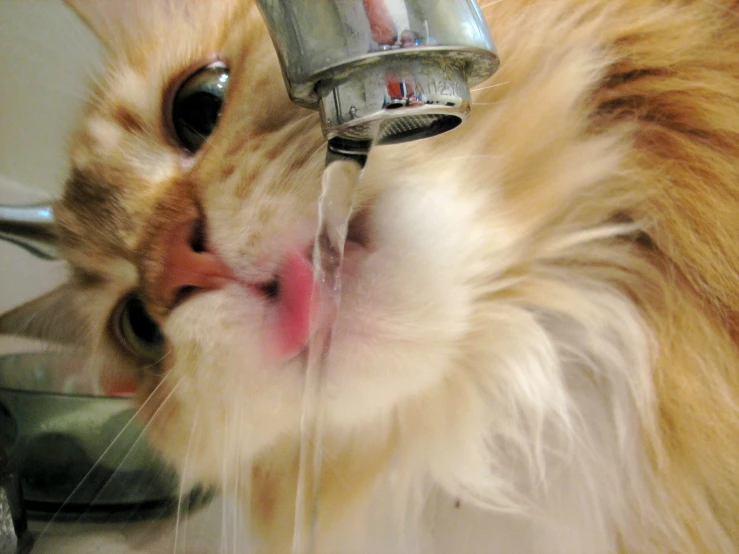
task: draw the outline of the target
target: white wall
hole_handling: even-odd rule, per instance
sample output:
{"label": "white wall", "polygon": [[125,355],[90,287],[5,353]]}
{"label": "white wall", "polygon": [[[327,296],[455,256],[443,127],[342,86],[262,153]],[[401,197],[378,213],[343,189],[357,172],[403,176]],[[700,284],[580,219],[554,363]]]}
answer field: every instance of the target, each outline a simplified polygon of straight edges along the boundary
{"label": "white wall", "polygon": [[[83,109],[86,93],[99,65],[100,48],[95,38],[60,0],[0,0],[0,204],[30,203],[47,200],[59,195],[68,170],[67,157],[67,140]],[[64,276],[64,263],[39,261],[20,248],[0,241],[0,313],[54,287]],[[9,341],[0,339],[0,351],[8,349]]]}

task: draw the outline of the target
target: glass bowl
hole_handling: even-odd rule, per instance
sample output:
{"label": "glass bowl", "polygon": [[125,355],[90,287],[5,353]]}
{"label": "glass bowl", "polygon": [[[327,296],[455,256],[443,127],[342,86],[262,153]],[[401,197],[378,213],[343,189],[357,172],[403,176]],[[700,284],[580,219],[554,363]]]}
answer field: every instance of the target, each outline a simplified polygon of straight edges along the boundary
{"label": "glass bowl", "polygon": [[73,392],[87,389],[69,377],[75,373],[69,371],[70,357],[65,353],[46,352],[0,355],[0,443],[20,472],[25,507],[30,519],[59,521],[102,522],[128,521],[166,517],[179,510],[187,510],[203,504],[212,496],[211,492],[197,486],[181,495],[179,480],[175,472],[161,460],[148,444],[142,426],[135,417],[135,408],[132,399]]}

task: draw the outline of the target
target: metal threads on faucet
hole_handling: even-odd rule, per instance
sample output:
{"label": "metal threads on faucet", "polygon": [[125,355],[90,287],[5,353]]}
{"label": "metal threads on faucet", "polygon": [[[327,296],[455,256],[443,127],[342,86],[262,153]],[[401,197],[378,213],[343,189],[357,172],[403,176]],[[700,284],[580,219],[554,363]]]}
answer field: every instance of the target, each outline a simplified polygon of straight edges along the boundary
{"label": "metal threads on faucet", "polygon": [[345,145],[349,151],[356,152],[366,144],[392,144],[433,136],[455,128],[467,118],[471,108],[470,87],[486,79],[497,70],[499,63],[494,43],[475,0],[292,0],[259,0],[258,4],[267,22],[278,53],[289,95],[297,104],[320,111],[324,134],[332,143]]}
{"label": "metal threads on faucet", "polygon": [[326,90],[319,83],[318,91],[321,96],[319,106],[323,125],[327,138],[340,137],[353,140],[374,140],[378,144],[393,144],[432,136],[456,128],[469,114],[471,104],[469,91],[463,72],[452,64],[440,67],[444,59],[429,59],[428,53],[418,61],[408,60],[395,61],[391,59],[381,66],[370,67],[355,73],[353,78]]}

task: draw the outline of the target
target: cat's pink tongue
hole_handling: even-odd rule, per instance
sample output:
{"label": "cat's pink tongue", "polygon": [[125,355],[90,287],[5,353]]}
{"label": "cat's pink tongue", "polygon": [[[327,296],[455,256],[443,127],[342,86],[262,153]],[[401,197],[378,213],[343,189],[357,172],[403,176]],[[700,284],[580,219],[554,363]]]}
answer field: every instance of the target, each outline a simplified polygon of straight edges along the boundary
{"label": "cat's pink tongue", "polygon": [[293,252],[287,256],[280,272],[278,309],[277,307],[277,332],[278,352],[281,357],[288,358],[298,354],[305,346],[310,336],[311,308],[311,299],[313,280],[313,270],[310,261],[298,252]]}

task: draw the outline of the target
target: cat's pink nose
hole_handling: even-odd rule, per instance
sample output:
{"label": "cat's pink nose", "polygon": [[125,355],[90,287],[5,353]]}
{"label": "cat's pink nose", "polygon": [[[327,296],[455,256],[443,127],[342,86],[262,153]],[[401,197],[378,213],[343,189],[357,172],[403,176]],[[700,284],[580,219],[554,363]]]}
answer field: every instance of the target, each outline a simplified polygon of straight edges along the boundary
{"label": "cat's pink nose", "polygon": [[207,250],[202,233],[198,222],[188,222],[168,228],[163,239],[163,264],[155,286],[155,293],[162,304],[171,307],[193,293],[221,288],[235,279],[233,272],[217,254]]}

